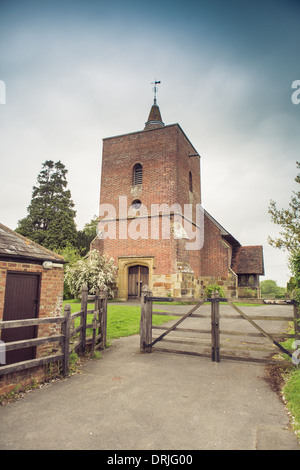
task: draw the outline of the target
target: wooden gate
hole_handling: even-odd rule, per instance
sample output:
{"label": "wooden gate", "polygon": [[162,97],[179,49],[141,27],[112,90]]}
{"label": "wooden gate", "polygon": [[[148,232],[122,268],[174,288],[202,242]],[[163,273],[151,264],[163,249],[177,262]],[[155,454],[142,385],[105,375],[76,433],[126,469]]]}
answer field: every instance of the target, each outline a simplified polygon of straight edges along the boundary
{"label": "wooden gate", "polygon": [[[152,302],[156,300],[173,300],[164,298],[153,297],[147,286],[144,286],[141,304],[141,331],[140,350],[151,353],[153,349],[165,352],[211,357],[212,361],[218,362],[222,359],[231,359],[254,362],[273,362],[278,360],[273,358],[277,352],[285,353],[291,360],[293,350],[283,347],[280,343],[287,338],[293,338],[297,341],[299,334],[299,320],[298,309],[296,305],[289,306],[290,316],[286,308],[284,315],[274,315],[274,311],[268,312],[263,315],[255,315],[251,309],[251,314],[246,314],[237,306],[227,299],[218,297],[218,292],[214,293],[212,299],[203,299],[183,315],[179,313],[169,312],[154,312],[152,308]],[[295,333],[287,333],[279,328],[277,332],[268,333],[261,325],[264,321],[269,321],[271,326],[280,322],[294,322]],[[170,326],[152,326],[152,314],[179,316],[182,317]],[[161,329],[165,331],[156,338],[152,338],[153,330]],[[156,348],[162,342],[172,346]],[[198,311],[201,306],[209,301],[210,305]],[[185,327],[179,326],[185,320]],[[220,301],[222,305],[220,310]],[[223,306],[223,302],[227,304]]]}
{"label": "wooden gate", "polygon": [[[19,320],[37,318],[38,312],[40,276],[38,274],[26,273],[8,272],[7,275],[5,295],[3,321]],[[37,332],[36,326],[26,326],[28,327],[6,329],[2,331],[1,340],[6,343],[23,340],[36,338]],[[34,359],[36,350],[35,346],[6,352],[6,364],[10,364],[22,361]]]}

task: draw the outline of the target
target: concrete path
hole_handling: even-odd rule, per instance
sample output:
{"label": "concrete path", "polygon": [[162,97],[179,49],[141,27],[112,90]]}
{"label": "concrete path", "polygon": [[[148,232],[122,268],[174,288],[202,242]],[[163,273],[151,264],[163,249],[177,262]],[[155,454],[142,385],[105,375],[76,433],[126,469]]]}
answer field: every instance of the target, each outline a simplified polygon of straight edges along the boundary
{"label": "concrete path", "polygon": [[74,449],[139,450],[164,450],[245,449],[299,450],[300,446],[295,436],[290,430],[289,419],[282,402],[265,381],[264,365],[225,361],[215,364],[208,359],[163,353],[141,354],[139,350],[139,335],[114,341],[111,347],[104,352],[102,359],[90,361],[82,367],[82,373],[34,391],[18,401],[0,408],[0,449],[41,449],[70,450]]}

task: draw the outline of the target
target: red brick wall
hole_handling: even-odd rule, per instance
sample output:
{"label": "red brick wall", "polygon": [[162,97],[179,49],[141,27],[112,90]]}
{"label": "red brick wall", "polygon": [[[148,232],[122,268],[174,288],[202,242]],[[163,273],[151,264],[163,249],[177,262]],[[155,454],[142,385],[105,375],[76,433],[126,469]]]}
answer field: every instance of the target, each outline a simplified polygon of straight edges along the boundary
{"label": "red brick wall", "polygon": [[[117,266],[118,256],[134,256],[138,257],[143,256],[155,256],[155,274],[176,273],[176,266],[175,262],[176,258],[176,244],[171,241],[173,240],[152,240],[150,237],[150,219],[148,219],[149,229],[149,238],[145,239],[131,240],[133,239],[119,240],[121,239],[113,240],[108,239],[104,240],[95,240],[92,247],[99,250],[103,254],[107,256],[108,258],[113,257]],[[132,221],[127,221],[127,228],[131,222]]]}
{"label": "red brick wall", "polygon": [[201,258],[201,276],[209,276],[224,277],[228,276],[229,268],[231,260],[231,248],[222,238],[220,230],[205,215],[204,220],[204,245],[200,252]]}
{"label": "red brick wall", "polygon": [[[151,204],[179,204],[184,211],[184,204],[190,204],[189,181],[189,174],[191,170],[193,177],[193,204],[201,203],[200,178],[200,158],[196,156],[189,158],[189,153],[194,155],[196,151],[183,132],[178,124],[157,129],[138,132],[104,139],[103,146],[100,204],[112,204],[116,210],[116,215],[118,219],[119,196],[127,196],[128,209],[134,199],[138,199],[146,206],[149,216],[151,212]],[[150,225],[152,221],[148,220],[149,228],[148,239],[133,240],[129,238],[125,240],[120,239],[99,241],[94,242],[93,247],[98,249],[108,256],[117,260],[118,256],[155,256],[156,274],[168,274],[176,272],[176,261],[182,261],[193,266],[196,275],[199,275],[199,253],[191,252],[182,249],[185,241],[172,239],[168,240],[151,240]],[[141,188],[132,187],[132,173],[135,163],[141,163],[143,167],[143,182]]]}

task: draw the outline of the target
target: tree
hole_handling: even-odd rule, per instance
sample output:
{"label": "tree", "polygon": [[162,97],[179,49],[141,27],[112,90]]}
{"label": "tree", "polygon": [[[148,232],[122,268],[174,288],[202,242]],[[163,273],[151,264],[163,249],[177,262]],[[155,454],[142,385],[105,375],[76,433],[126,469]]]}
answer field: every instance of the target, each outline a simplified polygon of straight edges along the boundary
{"label": "tree", "polygon": [[[289,205],[289,209],[278,210],[274,201],[270,201],[269,211],[273,222],[283,228],[283,232],[280,232],[281,238],[275,239],[269,237],[268,241],[270,245],[289,251],[289,262],[291,270],[294,276],[294,283],[296,287],[295,291],[295,295],[299,303],[300,301],[300,191],[296,192],[294,191]],[[295,179],[296,183],[300,183],[300,172]],[[300,163],[297,161],[297,168],[300,169]]]}
{"label": "tree", "polygon": [[[275,202],[271,200],[268,212],[271,214],[272,221],[283,228],[283,232],[280,232],[281,237],[276,239],[269,237],[267,242],[272,246],[284,249],[291,253],[291,254],[300,251],[300,191],[294,192],[289,205],[289,209],[284,209],[278,210]],[[296,183],[300,183],[300,172],[295,179]],[[297,161],[297,168],[300,169],[300,163]]]}
{"label": "tree", "polygon": [[24,218],[18,221],[17,232],[29,238],[47,248],[53,250],[77,245],[77,232],[74,219],[76,214],[70,192],[67,188],[67,181],[66,176],[68,171],[63,164],[59,161],[55,163],[51,160],[47,160],[42,164],[42,169],[37,178],[37,186],[33,186],[32,198],[28,210],[28,215]]}
{"label": "tree", "polygon": [[92,250],[85,259],[81,259],[72,265],[67,267],[66,270],[65,279],[71,293],[75,297],[79,297],[83,286],[87,284],[89,293],[94,294],[104,283],[108,288],[108,293],[110,297],[113,297],[113,288],[115,284],[116,267],[112,258],[109,261],[106,257],[101,255],[97,250]]}
{"label": "tree", "polygon": [[96,237],[97,233],[97,226],[99,218],[95,215],[92,220],[88,223],[85,224],[83,229],[82,231],[78,231],[78,247],[80,251],[83,256],[87,254],[90,249],[90,245],[93,239]]}
{"label": "tree", "polygon": [[298,303],[300,304],[300,250],[297,252],[293,253],[290,260],[290,264],[291,270],[294,276],[293,281],[295,286],[294,295]]}
{"label": "tree", "polygon": [[280,296],[284,295],[286,289],[277,285],[277,282],[273,280],[263,280],[265,281],[261,281],[260,286],[261,292],[263,295],[266,294],[272,294]]}

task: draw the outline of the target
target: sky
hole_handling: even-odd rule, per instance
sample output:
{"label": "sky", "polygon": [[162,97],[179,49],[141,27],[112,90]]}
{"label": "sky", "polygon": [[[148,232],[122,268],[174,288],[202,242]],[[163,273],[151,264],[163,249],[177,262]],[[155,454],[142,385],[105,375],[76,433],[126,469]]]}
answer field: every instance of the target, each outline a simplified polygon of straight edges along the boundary
{"label": "sky", "polygon": [[292,83],[300,78],[299,54],[300,46],[300,2],[296,0],[204,0],[190,1],[166,0],[138,1],[132,0],[86,1],[0,0],[0,222],[12,229],[16,229],[19,220],[26,216],[34,184],[45,160],[61,161],[68,170],[68,184],[77,213],[76,222],[79,230],[99,212],[102,138],[143,130],[153,101],[152,81],[160,79],[157,101],[165,124],[179,124],[201,156],[202,203],[204,208],[243,245],[264,245],[265,276],[260,279],[272,279],[284,287],[290,276],[286,253],[268,245],[268,236],[277,237],[281,228],[272,223],[268,208],[271,200],[275,200],[279,209],[288,207],[293,191],[298,190],[294,180],[297,174],[296,161],[300,159],[300,105],[292,102]]}

